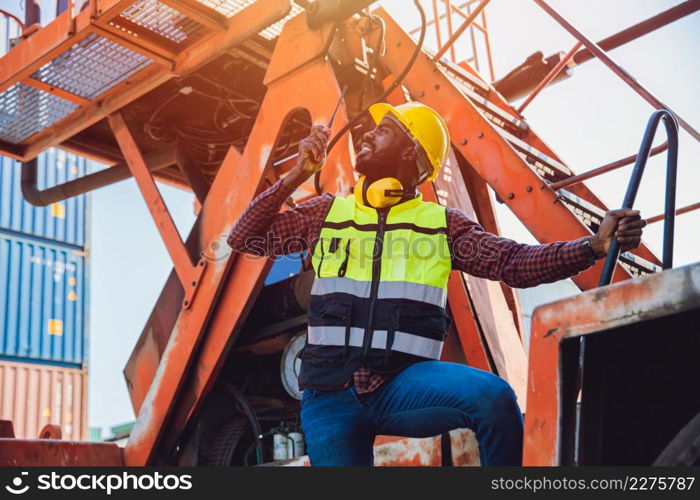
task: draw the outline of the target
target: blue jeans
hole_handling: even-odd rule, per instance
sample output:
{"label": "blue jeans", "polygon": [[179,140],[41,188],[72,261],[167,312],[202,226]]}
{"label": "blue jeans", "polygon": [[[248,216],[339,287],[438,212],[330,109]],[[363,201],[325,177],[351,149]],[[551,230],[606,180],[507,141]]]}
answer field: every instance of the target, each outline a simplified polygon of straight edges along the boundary
{"label": "blue jeans", "polygon": [[418,438],[435,436],[457,428],[469,428],[474,431],[479,445],[481,465],[520,465],[522,456],[523,420],[514,392],[507,382],[493,374],[461,364],[437,361],[426,361],[411,365],[371,393],[359,395],[353,386],[339,391],[325,392],[308,388],[304,390],[301,405],[301,420],[311,464],[330,466],[369,466],[373,464],[373,444],[376,435],[392,435]]}

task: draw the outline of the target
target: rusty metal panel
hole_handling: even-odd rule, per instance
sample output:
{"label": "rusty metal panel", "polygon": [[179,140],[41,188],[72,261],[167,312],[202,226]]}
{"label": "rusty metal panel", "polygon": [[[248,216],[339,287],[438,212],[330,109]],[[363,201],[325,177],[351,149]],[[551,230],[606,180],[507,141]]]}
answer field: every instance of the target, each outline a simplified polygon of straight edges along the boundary
{"label": "rusty metal panel", "polygon": [[86,409],[87,383],[87,371],[83,369],[75,369],[32,363],[22,363],[6,361],[0,361],[0,419],[12,421],[16,438],[37,438],[41,429],[48,424],[60,426],[63,439],[70,440],[85,439],[87,434]]}
{"label": "rusty metal panel", "polygon": [[122,449],[113,443],[100,443],[69,441],[46,439],[33,439],[29,440],[0,438],[0,466],[41,466],[45,467],[70,466],[123,466]]}
{"label": "rusty metal panel", "polygon": [[[540,306],[535,310],[532,322],[528,384],[528,404],[525,426],[523,465],[550,466],[559,465],[562,460],[560,447],[563,439],[560,421],[562,417],[562,344],[568,339],[576,339],[585,335],[609,335],[613,329],[632,326],[697,310],[700,303],[700,264],[691,265],[585,292],[577,296]],[[661,329],[658,331],[659,345],[665,344],[668,332]]]}
{"label": "rusty metal panel", "polygon": [[[374,447],[374,466],[441,466],[443,462],[442,456],[441,436],[437,436],[425,438],[411,438],[392,436],[376,436]],[[478,443],[472,430],[464,428],[453,430],[449,432],[452,462],[452,466],[480,466],[480,461],[478,447]],[[276,463],[269,465],[296,466],[311,466],[308,455],[290,460]]]}

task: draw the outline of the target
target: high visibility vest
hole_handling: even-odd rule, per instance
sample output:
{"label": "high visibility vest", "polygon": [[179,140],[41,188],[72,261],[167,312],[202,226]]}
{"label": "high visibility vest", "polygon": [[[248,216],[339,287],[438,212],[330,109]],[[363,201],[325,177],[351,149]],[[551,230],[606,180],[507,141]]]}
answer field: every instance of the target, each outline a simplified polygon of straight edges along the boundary
{"label": "high visibility vest", "polygon": [[335,198],[323,223],[318,240],[312,244],[312,264],[316,275],[312,287],[308,316],[308,336],[301,357],[300,387],[332,390],[343,386],[362,362],[374,373],[393,374],[418,361],[439,359],[449,322],[446,312],[447,284],[451,268],[451,261],[447,237],[446,208],[431,202],[424,202],[420,196],[387,209],[376,209],[356,203],[355,198],[351,196]]}

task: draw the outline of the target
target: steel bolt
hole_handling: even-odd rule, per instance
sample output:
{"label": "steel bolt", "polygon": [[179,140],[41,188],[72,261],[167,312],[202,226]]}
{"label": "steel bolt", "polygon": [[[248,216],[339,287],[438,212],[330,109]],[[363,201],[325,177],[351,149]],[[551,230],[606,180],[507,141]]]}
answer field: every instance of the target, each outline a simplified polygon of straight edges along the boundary
{"label": "steel bolt", "polygon": [[397,41],[395,45],[397,46],[395,47],[400,47],[401,45],[401,41]]}
{"label": "steel bolt", "polygon": [[191,284],[191,286],[195,286],[196,285],[196,281],[192,281]]}
{"label": "steel bolt", "polygon": [[527,186],[526,189],[527,192],[532,192],[533,189],[532,186]]}
{"label": "steel bolt", "polygon": [[482,138],[484,137],[484,133],[483,132],[479,132],[477,135],[478,138]]}
{"label": "steel bolt", "polygon": [[439,84],[435,84],[434,87],[436,90],[439,90],[440,86]]}
{"label": "steel bolt", "polygon": [[508,195],[508,199],[512,200],[512,199],[516,198],[515,197],[514,193],[509,193]]}
{"label": "steel bolt", "polygon": [[468,139],[462,139],[461,142],[462,145],[466,145],[468,141],[466,140]]}
{"label": "steel bolt", "polygon": [[424,91],[420,91],[422,92],[419,92],[418,97],[423,97],[425,96],[425,92]]}

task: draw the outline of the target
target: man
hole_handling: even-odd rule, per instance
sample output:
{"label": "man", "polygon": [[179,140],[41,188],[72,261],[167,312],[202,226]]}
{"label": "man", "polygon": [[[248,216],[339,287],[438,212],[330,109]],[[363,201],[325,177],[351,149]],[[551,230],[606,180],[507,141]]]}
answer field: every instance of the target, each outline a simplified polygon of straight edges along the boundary
{"label": "man", "polygon": [[639,246],[644,223],[636,210],[609,210],[596,235],[572,241],[540,245],[524,245],[486,232],[461,211],[423,201],[415,188],[422,182],[434,179],[451,146],[446,124],[434,110],[415,102],[394,107],[378,103],[369,110],[378,126],[365,136],[354,167],[361,176],[351,195],[343,197],[324,194],[279,214],[280,207],[296,188],[324,166],[329,130],[318,124],[300,144],[298,163],[288,175],[254,199],[231,231],[228,242],[235,251],[273,256],[309,248],[316,276],[310,296],[307,343],[301,355],[300,388],[304,389],[301,406],[302,425],[312,465],[372,465],[373,440],[377,434],[417,437],[434,436],[456,428],[470,428],[476,433],[482,465],[520,465],[522,450],[522,415],[511,387],[499,376],[464,365],[438,361],[449,319],[445,311],[447,282],[451,268],[492,280],[500,280],[512,287],[528,287],[573,276],[605,256],[614,235],[624,251]]}

